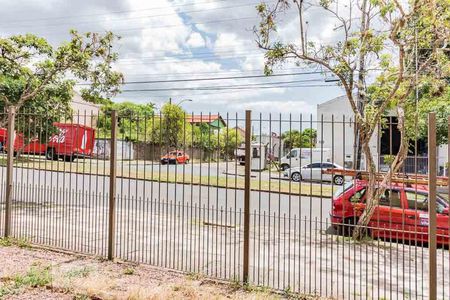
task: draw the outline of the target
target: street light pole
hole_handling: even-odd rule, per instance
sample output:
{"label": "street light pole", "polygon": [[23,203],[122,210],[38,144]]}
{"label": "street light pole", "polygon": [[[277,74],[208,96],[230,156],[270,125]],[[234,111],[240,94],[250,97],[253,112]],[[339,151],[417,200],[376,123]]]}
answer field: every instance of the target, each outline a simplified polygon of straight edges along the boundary
{"label": "street light pole", "polygon": [[191,102],[194,100],[190,99],[185,99],[181,100],[178,104],[175,105],[179,106],[184,102]]}

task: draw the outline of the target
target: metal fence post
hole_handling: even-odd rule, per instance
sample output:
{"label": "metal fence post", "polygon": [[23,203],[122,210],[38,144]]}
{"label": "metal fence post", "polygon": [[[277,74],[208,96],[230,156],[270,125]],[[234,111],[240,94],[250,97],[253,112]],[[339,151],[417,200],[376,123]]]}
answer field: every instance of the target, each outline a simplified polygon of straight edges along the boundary
{"label": "metal fence post", "polygon": [[13,186],[13,171],[14,151],[15,129],[15,107],[11,106],[8,111],[7,137],[7,149],[6,182],[6,189],[5,212],[4,236],[9,237],[11,233],[11,205]]}
{"label": "metal fence post", "polygon": [[428,183],[429,197],[428,207],[429,215],[429,228],[428,232],[429,252],[429,300],[435,300],[437,297],[437,278],[436,249],[437,245],[436,224],[436,182],[437,178],[436,161],[436,117],[435,113],[429,113],[428,118],[428,151],[429,179]]}
{"label": "metal fence post", "polygon": [[250,193],[251,185],[250,187],[251,173],[251,129],[251,111],[247,109],[245,117],[245,174],[244,197],[244,238],[243,261],[243,282],[248,284],[249,268],[249,248],[250,242],[249,240],[250,236],[249,232],[250,228]]}
{"label": "metal fence post", "polygon": [[108,243],[108,260],[114,260],[115,249],[116,217],[115,219],[116,211],[116,182],[117,148],[117,112],[113,110],[111,113],[111,128],[110,151],[110,171],[109,194],[109,204]]}

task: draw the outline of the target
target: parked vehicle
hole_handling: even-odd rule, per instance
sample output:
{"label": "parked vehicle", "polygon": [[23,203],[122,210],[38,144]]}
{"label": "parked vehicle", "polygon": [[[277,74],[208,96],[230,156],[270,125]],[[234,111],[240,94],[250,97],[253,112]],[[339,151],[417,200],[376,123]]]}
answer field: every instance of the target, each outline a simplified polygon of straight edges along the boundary
{"label": "parked vehicle", "polygon": [[344,169],[343,167],[337,164],[333,164],[328,162],[324,163],[317,162],[305,165],[302,167],[296,167],[288,169],[284,171],[284,177],[288,177],[293,181],[298,182],[303,180],[332,182],[337,185],[341,185],[344,184],[345,180],[349,180],[352,178],[346,178],[342,175],[337,174],[335,175],[327,174],[323,174],[323,171],[329,169]]}
{"label": "parked vehicle", "polygon": [[[371,236],[375,238],[381,238],[418,243],[423,243],[428,241],[428,192],[425,186],[406,187],[402,184],[396,184],[386,190],[379,200],[379,205],[377,205],[368,226]],[[356,180],[353,182],[347,182],[333,195],[331,216],[333,227],[341,233],[346,234],[351,234],[354,226],[364,211],[366,199],[365,194],[368,183],[364,180]],[[445,198],[438,194],[437,197],[437,241],[439,245],[449,245],[449,205]]]}
{"label": "parked vehicle", "polygon": [[188,155],[182,151],[176,150],[178,151],[172,151],[163,156],[162,156],[160,160],[162,165],[174,163],[175,164],[185,164],[189,163],[190,158],[189,155]]}
{"label": "parked vehicle", "polygon": [[42,143],[36,138],[31,139],[29,143],[25,143],[24,135],[21,133],[16,133],[14,141],[14,153],[20,152],[26,154],[45,155],[48,160],[57,160],[61,158],[68,162],[73,161],[78,157],[90,157],[93,153],[95,134],[95,129],[79,124],[54,123],[53,125],[58,129],[58,133],[51,136],[47,143]]}
{"label": "parked vehicle", "polygon": [[6,143],[7,139],[7,129],[5,128],[0,128],[0,152],[2,152],[4,151],[4,147]]}
{"label": "parked vehicle", "polygon": [[331,154],[331,149],[325,148],[293,148],[288,154],[281,158],[280,163],[280,167],[282,171],[295,167],[300,167],[306,164],[309,164],[315,162],[331,162],[332,155]]}

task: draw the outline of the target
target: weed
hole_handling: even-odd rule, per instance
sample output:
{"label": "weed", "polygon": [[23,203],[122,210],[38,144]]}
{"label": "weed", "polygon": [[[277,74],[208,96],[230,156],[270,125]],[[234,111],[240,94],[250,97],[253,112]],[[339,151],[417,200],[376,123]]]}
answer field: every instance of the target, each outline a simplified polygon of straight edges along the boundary
{"label": "weed", "polygon": [[242,288],[243,287],[243,283],[238,279],[240,278],[234,277],[233,278],[231,281],[230,285],[232,289],[237,290]]}
{"label": "weed", "polygon": [[34,287],[41,287],[49,285],[52,281],[51,270],[50,266],[45,267],[41,267],[37,266],[38,267],[32,267],[25,275],[19,276],[14,277],[14,284],[19,287],[25,286]]}
{"label": "weed", "polygon": [[20,238],[16,240],[15,241],[15,245],[19,247],[20,248],[27,248],[25,249],[31,248],[31,244],[30,241],[25,238]]}
{"label": "weed", "polygon": [[0,238],[0,246],[4,247],[8,247],[13,245],[11,238]]}
{"label": "weed", "polygon": [[284,297],[291,298],[293,297],[293,294],[290,286],[288,286],[283,290],[283,294],[286,296]]}
{"label": "weed", "polygon": [[133,275],[135,273],[135,269],[131,267],[127,267],[124,271],[123,273],[126,275]]}
{"label": "weed", "polygon": [[91,298],[88,295],[84,294],[77,294],[73,296],[73,300],[87,300]]}
{"label": "weed", "polygon": [[203,275],[199,273],[191,272],[190,274],[189,272],[186,276],[189,280],[196,281],[201,280],[203,277]]}
{"label": "weed", "polygon": [[173,288],[173,291],[177,292],[175,291],[180,291],[181,289],[181,287],[179,286],[173,286],[172,290]]}
{"label": "weed", "polygon": [[0,238],[0,246],[7,247],[13,246],[17,246],[21,248],[29,248],[31,247],[31,243],[25,238],[20,238],[18,239],[10,237],[5,237],[7,238]]}
{"label": "weed", "polygon": [[70,270],[64,275],[69,278],[80,277],[84,278],[88,276],[93,270],[91,267],[83,266],[82,268]]}
{"label": "weed", "polygon": [[28,272],[24,275],[17,275],[11,278],[4,286],[0,287],[0,299],[8,295],[18,294],[21,290],[30,287],[42,287],[50,285],[52,282],[51,270],[50,266],[43,267],[39,266],[32,266]]}

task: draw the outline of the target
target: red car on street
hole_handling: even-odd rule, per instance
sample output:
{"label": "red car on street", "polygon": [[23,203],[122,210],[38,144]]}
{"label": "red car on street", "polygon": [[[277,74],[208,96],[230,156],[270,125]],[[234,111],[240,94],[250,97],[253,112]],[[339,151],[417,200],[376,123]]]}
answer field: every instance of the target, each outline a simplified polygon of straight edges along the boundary
{"label": "red car on street", "polygon": [[[392,184],[383,194],[379,200],[379,205],[376,207],[368,226],[370,235],[374,238],[381,238],[400,241],[406,241],[420,244],[428,242],[428,192],[425,186],[407,187],[402,184]],[[346,234],[350,234],[354,225],[357,224],[358,220],[365,208],[367,182],[363,180],[356,180],[346,183],[335,192],[332,201],[332,210],[330,213],[332,221],[333,227],[341,233]],[[449,204],[442,195],[437,194],[437,243],[440,245],[449,245]]]}
{"label": "red car on street", "polygon": [[177,150],[179,151],[171,151],[165,155],[161,157],[161,164],[165,165],[166,164],[172,164],[170,163],[177,164],[185,164],[189,163],[189,162],[190,157],[182,151]]}

